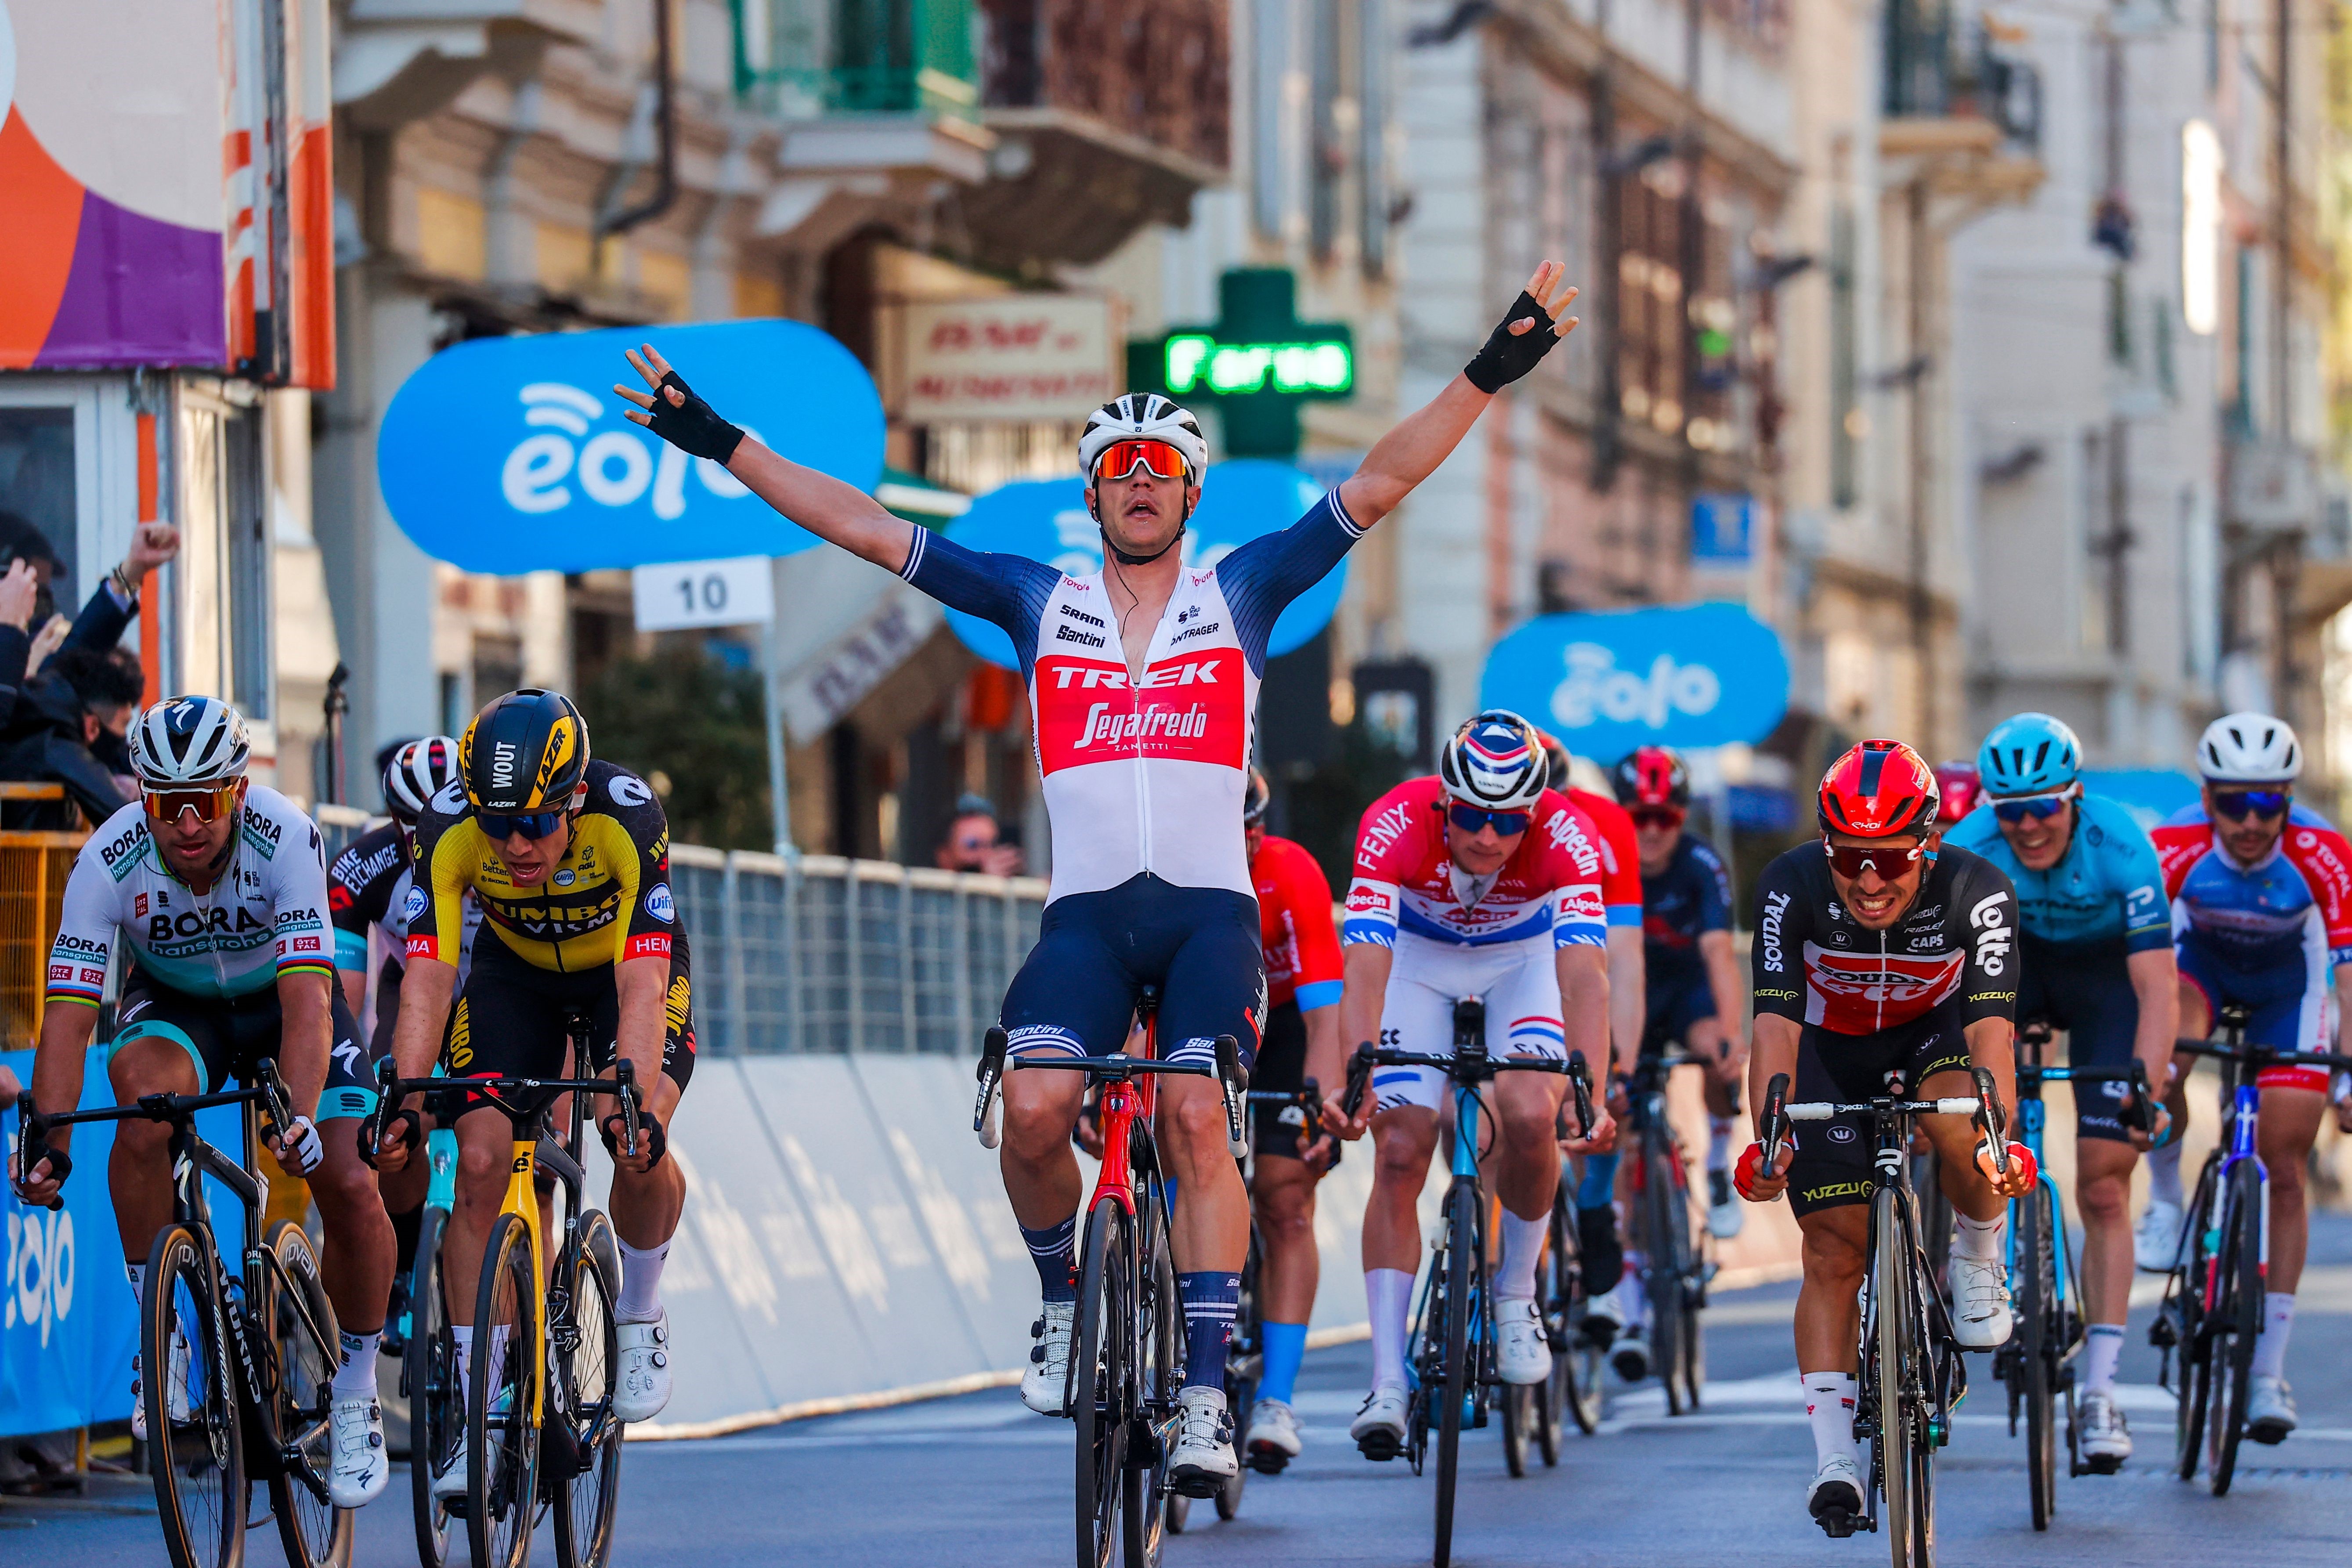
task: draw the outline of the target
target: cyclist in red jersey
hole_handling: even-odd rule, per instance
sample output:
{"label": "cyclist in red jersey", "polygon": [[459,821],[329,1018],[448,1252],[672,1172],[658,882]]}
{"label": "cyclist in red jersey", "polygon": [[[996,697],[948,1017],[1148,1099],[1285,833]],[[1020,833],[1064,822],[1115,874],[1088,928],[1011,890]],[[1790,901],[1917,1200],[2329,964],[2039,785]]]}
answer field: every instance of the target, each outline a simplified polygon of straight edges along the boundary
{"label": "cyclist in red jersey", "polygon": [[[1261,1104],[1255,1108],[1253,1202],[1263,1249],[1257,1289],[1262,1310],[1261,1371],[1249,1423],[1248,1462],[1264,1472],[1277,1472],[1301,1450],[1299,1426],[1291,1401],[1320,1274],[1315,1232],[1315,1188],[1337,1152],[1328,1132],[1307,1127],[1301,1109]],[[1266,832],[1268,793],[1264,778],[1253,770],[1244,808],[1245,839],[1259,910],[1268,1011],[1251,1089],[1278,1092],[1301,1089],[1309,1050],[1329,1053],[1338,1049],[1341,963],[1329,885],[1318,862],[1304,847]]]}

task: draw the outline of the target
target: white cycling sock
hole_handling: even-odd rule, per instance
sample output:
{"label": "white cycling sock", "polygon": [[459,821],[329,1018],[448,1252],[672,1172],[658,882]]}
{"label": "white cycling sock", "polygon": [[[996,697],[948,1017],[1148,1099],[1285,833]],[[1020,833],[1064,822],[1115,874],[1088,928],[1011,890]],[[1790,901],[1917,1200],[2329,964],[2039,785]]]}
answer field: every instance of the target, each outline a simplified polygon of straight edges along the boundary
{"label": "white cycling sock", "polygon": [[462,1384],[469,1375],[472,1344],[475,1331],[472,1325],[451,1325],[451,1333],[453,1338],[457,1375]]}
{"label": "white cycling sock", "polygon": [[2284,1358],[2294,1315],[2295,1297],[2293,1293],[2267,1292],[2264,1298],[2264,1321],[2255,1343],[2251,1370],[2254,1376],[2283,1377]]}
{"label": "white cycling sock", "polygon": [[2149,1191],[2151,1197],[2179,1206],[2184,1206],[2181,1170],[2183,1145],[2176,1127],[2172,1139],[2166,1144],[2150,1151],[2145,1157],[2149,1174]]}
{"label": "white cycling sock", "polygon": [[332,1394],[337,1398],[353,1398],[373,1395],[377,1392],[377,1362],[381,1331],[363,1334],[345,1331],[340,1335],[341,1360],[332,1380]]}
{"label": "white cycling sock", "polygon": [[1711,1117],[1709,1122],[1709,1141],[1705,1169],[1711,1174],[1728,1171],[1729,1152],[1734,1125],[1731,1119]]}
{"label": "white cycling sock", "polygon": [[1364,1271],[1372,1348],[1374,1386],[1405,1384],[1404,1351],[1411,1291],[1414,1277],[1411,1271],[1375,1268]]}
{"label": "white cycling sock", "polygon": [[667,1240],[650,1249],[638,1249],[615,1235],[615,1239],[623,1266],[621,1291],[614,1310],[618,1324],[635,1324],[654,1321],[661,1316],[662,1309],[658,1287],[664,1264],[672,1244]]}
{"label": "white cycling sock", "polygon": [[1860,1467],[1860,1454],[1853,1426],[1858,1395],[1858,1380],[1854,1374],[1826,1372],[1801,1373],[1801,1382],[1805,1395],[1807,1414],[1816,1448],[1817,1468],[1842,1455]]}
{"label": "white cycling sock", "polygon": [[143,1279],[147,1266],[143,1263],[127,1263],[125,1267],[133,1300],[134,1312],[143,1308]]}
{"label": "white cycling sock", "polygon": [[1952,1255],[1985,1262],[2003,1261],[2007,1215],[2005,1210],[1991,1221],[1979,1222],[1964,1215],[1956,1214],[1952,1242]]}
{"label": "white cycling sock", "polygon": [[1546,1244],[1549,1214],[1532,1219],[1523,1219],[1505,1208],[1502,1213],[1502,1258],[1495,1286],[1496,1299],[1500,1301],[1532,1300],[1535,1294],[1535,1275]]}
{"label": "white cycling sock", "polygon": [[2111,1392],[2116,1380],[2119,1358],[2124,1341],[2125,1325],[2095,1323],[2088,1325],[2083,1355],[2084,1381],[2086,1392]]}

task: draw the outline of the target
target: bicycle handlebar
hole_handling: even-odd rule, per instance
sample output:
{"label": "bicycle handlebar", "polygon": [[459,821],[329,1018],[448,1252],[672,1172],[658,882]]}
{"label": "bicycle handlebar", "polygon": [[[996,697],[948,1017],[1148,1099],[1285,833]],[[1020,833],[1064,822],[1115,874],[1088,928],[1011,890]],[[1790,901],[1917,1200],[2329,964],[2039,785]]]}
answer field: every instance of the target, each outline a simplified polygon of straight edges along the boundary
{"label": "bicycle handlebar", "polygon": [[1569,1078],[1578,1110],[1580,1137],[1591,1137],[1592,1130],[1591,1080],[1582,1050],[1571,1051],[1567,1058],[1494,1057],[1481,1049],[1446,1054],[1411,1052],[1391,1047],[1375,1047],[1368,1042],[1359,1046],[1350,1058],[1343,1109],[1351,1119],[1357,1114],[1375,1066],[1410,1066],[1433,1068],[1459,1081],[1482,1082],[1503,1071],[1542,1071]]}
{"label": "bicycle handlebar", "polygon": [[1947,1097],[1931,1100],[1917,1100],[1891,1099],[1856,1102],[1796,1102],[1784,1105],[1783,1113],[1792,1121],[1827,1121],[1841,1114],[1888,1112],[1897,1114],[1927,1114],[1976,1115],[1981,1108],[1979,1100],[1971,1097]]}
{"label": "bicycle handlebar", "polygon": [[2261,1066],[2280,1065],[2322,1066],[2342,1070],[2352,1070],[2352,1056],[2336,1052],[2289,1051],[2250,1042],[2234,1047],[2181,1038],[2174,1043],[2175,1055],[2199,1056]]}
{"label": "bicycle handlebar", "polygon": [[1227,1035],[1215,1038],[1213,1063],[1167,1061],[1119,1052],[1102,1056],[1009,1058],[1006,1031],[995,1025],[987,1029],[976,1074],[980,1087],[972,1127],[983,1148],[995,1149],[1001,1141],[1001,1094],[1003,1079],[1009,1070],[1048,1069],[1080,1071],[1102,1081],[1125,1081],[1142,1074],[1212,1077],[1219,1081],[1227,1127],[1229,1152],[1238,1160],[1248,1151],[1244,1110],[1247,1098],[1246,1075],[1240,1065],[1238,1039]]}
{"label": "bicycle handlebar", "polygon": [[[50,1147],[46,1141],[50,1130],[75,1125],[139,1120],[176,1122],[192,1119],[199,1111],[224,1105],[259,1103],[265,1121],[282,1138],[292,1119],[274,1058],[264,1058],[256,1064],[253,1080],[239,1089],[191,1096],[162,1092],[142,1095],[132,1104],[46,1114],[39,1111],[32,1089],[23,1089],[17,1094],[19,1174],[28,1173],[32,1164],[45,1159],[49,1163],[54,1180],[61,1184],[70,1174],[74,1165],[67,1151]],[[63,1207],[60,1196],[45,1205],[54,1212]]]}
{"label": "bicycle handlebar", "polygon": [[618,1098],[625,1134],[621,1145],[624,1155],[635,1157],[642,1124],[640,1100],[632,1063],[624,1058],[615,1062],[614,1078],[542,1079],[511,1075],[458,1078],[434,1076],[412,1079],[399,1078],[395,1062],[388,1056],[376,1063],[377,1105],[358,1131],[362,1158],[373,1168],[378,1145],[394,1119],[404,1117],[414,1119],[414,1112],[394,1109],[410,1094],[478,1093],[511,1119],[527,1113],[497,1099],[497,1092],[533,1093],[544,1091],[551,1098],[564,1091]]}

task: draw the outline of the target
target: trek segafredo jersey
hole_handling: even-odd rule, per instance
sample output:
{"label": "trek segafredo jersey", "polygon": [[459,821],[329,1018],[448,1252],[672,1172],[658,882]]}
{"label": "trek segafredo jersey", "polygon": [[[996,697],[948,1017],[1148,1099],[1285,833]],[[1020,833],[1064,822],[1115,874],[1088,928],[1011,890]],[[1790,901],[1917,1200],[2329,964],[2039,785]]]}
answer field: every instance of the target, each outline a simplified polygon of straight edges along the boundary
{"label": "trek segafredo jersey", "polygon": [[1029,687],[1034,748],[1054,839],[1049,900],[1117,887],[1145,871],[1179,887],[1225,889],[1254,897],[1240,818],[1259,688],[1273,625],[1285,605],[1322,578],[1362,534],[1333,492],[1286,530],[1246,542],[1207,567],[1184,567],[1151,638],[1139,676],[1128,668],[1103,572],[1078,578],[1026,557],[976,552],[917,527],[901,577],[947,605],[996,624],[1011,637]]}
{"label": "trek segafredo jersey", "polygon": [[163,863],[142,805],[134,802],[111,816],[84,845],[70,873],[47,976],[47,1001],[98,1005],[118,931],[142,973],[166,987],[193,996],[224,998],[260,991],[289,972],[333,973],[333,940],[328,921],[328,889],[320,836],[310,818],[286,796],[264,785],[249,785],[229,862],[209,892],[198,896]]}

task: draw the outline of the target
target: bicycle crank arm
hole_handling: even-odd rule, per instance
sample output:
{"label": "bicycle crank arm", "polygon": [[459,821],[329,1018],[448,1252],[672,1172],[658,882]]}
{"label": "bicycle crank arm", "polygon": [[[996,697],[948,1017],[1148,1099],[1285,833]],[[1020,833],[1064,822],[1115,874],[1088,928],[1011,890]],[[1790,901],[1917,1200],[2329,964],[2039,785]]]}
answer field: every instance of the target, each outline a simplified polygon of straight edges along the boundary
{"label": "bicycle crank arm", "polygon": [[325,1481],[320,1479],[308,1458],[297,1446],[289,1445],[281,1449],[278,1457],[281,1467],[286,1474],[301,1484],[321,1505],[333,1506]]}

